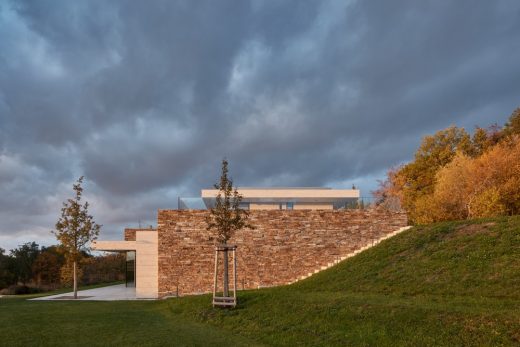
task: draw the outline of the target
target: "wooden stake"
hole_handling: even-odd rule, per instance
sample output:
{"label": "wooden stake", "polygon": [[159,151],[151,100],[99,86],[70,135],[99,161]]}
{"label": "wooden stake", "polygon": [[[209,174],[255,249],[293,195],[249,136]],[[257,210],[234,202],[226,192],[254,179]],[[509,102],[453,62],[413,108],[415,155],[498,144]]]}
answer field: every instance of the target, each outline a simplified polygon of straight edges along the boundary
{"label": "wooden stake", "polygon": [[236,248],[237,247],[233,248],[233,258],[234,264],[233,268],[234,278],[233,295],[234,299],[234,306],[236,306],[237,302],[237,293],[236,295],[237,287],[237,268],[236,253]]}
{"label": "wooden stake", "polygon": [[[225,245],[217,245],[215,248],[215,266],[213,296],[213,307],[217,306],[230,307],[228,306],[236,307],[237,301],[237,272],[236,245]],[[218,262],[219,252],[225,252],[224,255],[230,250],[232,250],[233,264],[233,294],[231,297],[228,292],[227,294],[223,292],[223,296],[217,296],[218,282]]]}
{"label": "wooden stake", "polygon": [[214,276],[214,281],[213,300],[213,307],[215,307],[215,300],[217,289],[217,281],[218,263],[218,250],[219,249],[215,248],[215,257]]}

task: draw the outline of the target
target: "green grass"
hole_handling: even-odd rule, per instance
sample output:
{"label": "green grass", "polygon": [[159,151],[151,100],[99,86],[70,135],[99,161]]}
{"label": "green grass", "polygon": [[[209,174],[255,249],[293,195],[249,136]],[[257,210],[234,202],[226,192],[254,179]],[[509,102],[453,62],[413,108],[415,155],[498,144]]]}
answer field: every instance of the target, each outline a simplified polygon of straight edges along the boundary
{"label": "green grass", "polygon": [[465,222],[452,222],[416,227],[392,238],[365,252],[315,276],[291,286],[239,292],[239,307],[233,310],[212,309],[208,295],[156,301],[114,302],[37,302],[18,299],[0,300],[0,345],[16,346],[41,345],[196,345],[377,346],[453,346],[464,345],[483,346],[520,346],[520,217],[515,217]]}

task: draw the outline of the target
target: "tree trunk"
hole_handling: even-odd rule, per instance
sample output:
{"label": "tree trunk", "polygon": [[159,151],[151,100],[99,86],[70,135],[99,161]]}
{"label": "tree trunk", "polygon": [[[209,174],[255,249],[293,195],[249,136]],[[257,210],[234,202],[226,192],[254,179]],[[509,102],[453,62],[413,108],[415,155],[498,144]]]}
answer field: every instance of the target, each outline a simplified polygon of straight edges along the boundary
{"label": "tree trunk", "polygon": [[76,266],[77,268],[76,262],[75,260],[73,263],[73,283],[74,299],[77,299],[77,273]]}
{"label": "tree trunk", "polygon": [[228,278],[229,280],[228,269],[228,251],[226,248],[224,251],[224,269],[223,273],[224,277],[223,282],[223,295],[224,297],[228,297],[229,295],[229,283]]}

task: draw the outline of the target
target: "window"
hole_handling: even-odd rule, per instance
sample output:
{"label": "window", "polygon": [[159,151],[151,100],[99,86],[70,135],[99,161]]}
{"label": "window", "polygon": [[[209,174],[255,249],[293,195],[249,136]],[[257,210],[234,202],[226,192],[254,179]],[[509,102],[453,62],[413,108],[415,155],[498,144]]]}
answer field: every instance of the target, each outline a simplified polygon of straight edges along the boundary
{"label": "window", "polygon": [[294,207],[294,203],[292,202],[287,202],[286,207],[287,210],[292,210]]}

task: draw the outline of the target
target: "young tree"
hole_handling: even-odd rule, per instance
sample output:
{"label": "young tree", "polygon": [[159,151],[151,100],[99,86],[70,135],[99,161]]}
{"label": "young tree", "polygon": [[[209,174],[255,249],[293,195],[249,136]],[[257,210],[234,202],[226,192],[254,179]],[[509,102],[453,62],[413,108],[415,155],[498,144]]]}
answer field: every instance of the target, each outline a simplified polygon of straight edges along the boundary
{"label": "young tree", "polygon": [[73,265],[73,282],[74,298],[77,299],[77,274],[78,270],[77,268],[83,252],[87,249],[90,242],[96,240],[101,226],[95,223],[92,216],[88,212],[89,202],[82,204],[81,200],[83,189],[81,185],[83,181],[83,176],[72,186],[75,193],[75,197],[64,202],[61,211],[61,216],[55,226],[56,230],[53,231],[65,252],[67,258]]}
{"label": "young tree", "polygon": [[[219,183],[214,185],[215,189],[218,189],[215,206],[210,209],[210,213],[207,219],[207,230],[213,230],[216,234],[216,239],[219,244],[226,245],[235,232],[244,228],[255,229],[249,222],[249,211],[239,208],[242,197],[233,186],[233,182],[228,176],[228,163],[226,159],[222,159],[222,171]],[[229,293],[228,266],[228,252],[224,250],[224,296],[227,297]]]}

